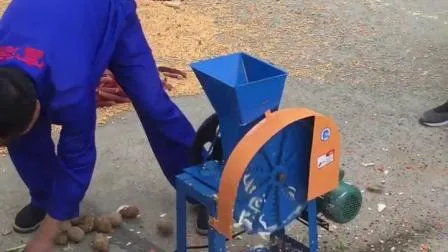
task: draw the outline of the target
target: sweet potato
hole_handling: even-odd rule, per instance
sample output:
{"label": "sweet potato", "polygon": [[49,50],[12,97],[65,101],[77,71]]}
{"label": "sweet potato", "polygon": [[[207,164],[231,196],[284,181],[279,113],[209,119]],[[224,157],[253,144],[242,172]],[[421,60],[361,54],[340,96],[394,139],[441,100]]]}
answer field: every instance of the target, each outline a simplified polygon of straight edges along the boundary
{"label": "sweet potato", "polygon": [[112,227],[116,227],[120,226],[122,222],[122,218],[121,214],[116,212],[113,212],[109,214],[108,213],[107,217],[109,220],[112,226]]}
{"label": "sweet potato", "polygon": [[122,206],[124,207],[120,207],[118,211],[122,216],[123,218],[128,219],[132,219],[137,218],[138,214],[139,216],[140,210],[135,206]]}
{"label": "sweet potato", "polygon": [[54,242],[55,245],[64,246],[68,244],[69,240],[66,232],[61,232],[55,237]]}
{"label": "sweet potato", "polygon": [[183,77],[183,78],[187,78],[187,73],[183,71],[170,67],[163,66],[159,66],[158,69],[161,72],[165,74],[168,73],[179,75]]}
{"label": "sweet potato", "polygon": [[78,243],[82,241],[85,235],[84,231],[81,228],[77,227],[72,227],[67,231],[67,235],[69,239],[69,240],[75,243]]}
{"label": "sweet potato", "polygon": [[78,225],[85,233],[89,233],[93,231],[94,229],[94,219],[95,219],[94,215],[85,215],[87,216],[83,216],[79,224]]}
{"label": "sweet potato", "polygon": [[117,104],[117,103],[113,101],[109,101],[99,100],[101,101],[97,101],[97,107],[109,107]]}
{"label": "sweet potato", "polygon": [[107,76],[106,77],[102,77],[100,80],[100,85],[98,86],[103,87],[112,87],[117,85],[116,81],[114,81],[116,80],[112,78],[114,77]]}
{"label": "sweet potato", "polygon": [[184,79],[184,77],[180,75],[172,73],[164,73],[163,72],[164,76],[176,79]]}
{"label": "sweet potato", "polygon": [[109,241],[105,235],[100,233],[97,233],[93,241],[92,246],[93,249],[98,252],[108,252],[109,250]]}
{"label": "sweet potato", "polygon": [[64,232],[69,230],[72,226],[72,223],[69,221],[63,221],[65,222],[61,222],[60,226],[60,230]]}
{"label": "sweet potato", "polygon": [[118,103],[125,103],[130,102],[130,99],[126,97],[119,96],[115,94],[110,93],[100,90],[98,91],[98,95],[102,98],[109,100],[114,101]]}
{"label": "sweet potato", "polygon": [[105,216],[95,217],[95,230],[100,233],[112,233],[113,229],[112,225],[109,219]]}
{"label": "sweet potato", "polygon": [[157,232],[160,236],[165,237],[169,237],[173,234],[173,230],[174,228],[172,223],[167,220],[160,220],[157,224]]}
{"label": "sweet potato", "polygon": [[77,217],[76,217],[71,220],[71,224],[75,226],[79,225],[81,222],[83,217],[81,216]]}

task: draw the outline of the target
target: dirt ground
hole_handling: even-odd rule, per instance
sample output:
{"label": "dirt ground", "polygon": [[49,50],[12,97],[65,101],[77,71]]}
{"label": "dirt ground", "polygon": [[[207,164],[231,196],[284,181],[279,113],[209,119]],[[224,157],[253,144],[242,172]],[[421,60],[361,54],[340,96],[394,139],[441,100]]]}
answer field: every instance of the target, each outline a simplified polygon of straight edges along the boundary
{"label": "dirt ground", "polygon": [[[448,252],[448,155],[448,128],[424,128],[417,123],[422,112],[445,101],[448,96],[446,83],[448,54],[448,2],[441,0],[428,1],[418,0],[299,0],[219,1],[206,0],[198,2],[186,1],[190,8],[215,16],[216,43],[220,43],[220,49],[210,54],[234,51],[246,51],[286,68],[290,74],[283,100],[283,107],[308,107],[333,117],[337,122],[343,135],[343,149],[342,168],[346,170],[348,180],[362,189],[364,198],[363,207],[358,217],[348,225],[331,225],[331,232],[320,230],[320,251],[336,251],[365,252],[369,251]],[[174,191],[164,179],[147,144],[135,113],[129,112],[98,129],[98,163],[93,182],[83,206],[84,212],[105,212],[124,203],[135,202],[143,209],[142,219],[128,224],[113,238],[112,251],[147,251],[153,244],[167,251],[174,251],[175,238],[159,238],[155,231],[155,224],[164,214],[174,222]],[[28,201],[28,195],[6,157],[0,161],[0,186],[1,190],[0,227],[7,230],[15,213]],[[196,127],[212,112],[204,95],[175,99]],[[11,234],[0,236],[0,251],[13,246],[30,237]],[[230,251],[241,251],[242,247],[257,246],[256,240],[245,237],[229,245]],[[306,238],[302,225],[294,223],[287,232],[300,239]],[[206,241],[193,236],[192,221],[188,223],[191,230],[190,244],[202,244]],[[89,243],[70,247],[72,251],[88,251]],[[381,188],[380,192],[369,192],[370,187]],[[382,211],[378,211],[378,204],[387,206]]]}

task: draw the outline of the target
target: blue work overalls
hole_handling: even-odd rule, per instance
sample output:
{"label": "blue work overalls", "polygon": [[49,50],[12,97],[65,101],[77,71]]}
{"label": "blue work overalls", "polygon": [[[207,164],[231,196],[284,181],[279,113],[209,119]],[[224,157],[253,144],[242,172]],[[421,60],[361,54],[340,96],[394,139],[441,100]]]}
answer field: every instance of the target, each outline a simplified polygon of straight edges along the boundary
{"label": "blue work overalls", "polygon": [[[132,0],[48,0],[44,1],[30,0],[13,0],[0,21],[0,66],[11,66],[20,68],[30,75],[34,80],[42,112],[36,124],[30,132],[8,146],[11,158],[18,172],[30,191],[32,204],[47,210],[49,215],[59,220],[66,220],[79,215],[79,205],[90,183],[96,159],[95,136],[96,113],[95,88],[104,70],[110,68],[125,91],[132,101],[157,159],[169,181],[173,184],[175,177],[187,164],[187,156],[195,134],[193,127],[179,109],[169,98],[163,88],[153,56],[142,31],[136,12],[136,3]],[[62,124],[60,139],[56,147],[51,138],[51,124]]]}

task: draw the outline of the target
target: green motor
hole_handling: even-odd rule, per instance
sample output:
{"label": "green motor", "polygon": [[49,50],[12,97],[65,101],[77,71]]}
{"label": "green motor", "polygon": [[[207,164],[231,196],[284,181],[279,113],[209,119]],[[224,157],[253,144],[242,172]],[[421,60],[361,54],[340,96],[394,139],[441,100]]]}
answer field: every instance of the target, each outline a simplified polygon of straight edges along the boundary
{"label": "green motor", "polygon": [[341,170],[339,180],[340,178],[340,182],[338,188],[324,195],[318,199],[317,203],[318,207],[318,211],[324,215],[328,219],[336,223],[343,224],[349,222],[355,218],[358,214],[361,208],[362,202],[362,195],[360,190],[355,186],[343,181],[345,171]]}

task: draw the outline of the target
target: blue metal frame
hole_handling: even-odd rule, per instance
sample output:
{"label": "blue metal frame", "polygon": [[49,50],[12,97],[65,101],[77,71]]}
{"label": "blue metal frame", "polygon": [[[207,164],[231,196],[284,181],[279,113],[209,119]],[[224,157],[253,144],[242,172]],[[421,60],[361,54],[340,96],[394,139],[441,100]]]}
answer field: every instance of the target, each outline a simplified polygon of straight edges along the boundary
{"label": "blue metal frame", "polygon": [[[217,192],[196,178],[192,174],[184,173],[177,177],[176,183],[177,189],[176,197],[177,218],[177,246],[176,252],[187,252],[187,212],[186,208],[187,204],[187,199],[191,199],[195,200],[207,208],[211,216],[216,217],[216,202]],[[300,249],[296,251],[318,252],[318,239],[317,210],[316,201],[309,201],[305,209],[308,213],[308,227],[309,247],[295,240],[286,234],[284,228],[271,234],[271,240],[280,239],[286,244],[290,244],[289,247]],[[211,227],[209,228],[208,237],[209,252],[222,252],[226,251],[226,242],[225,237]],[[279,248],[274,247],[267,250],[272,252],[279,251],[285,251]],[[261,252],[259,249],[246,251],[249,252]]]}
{"label": "blue metal frame", "polygon": [[[177,247],[176,252],[183,252],[187,251],[187,213],[186,209],[187,203],[187,199],[191,199],[195,200],[206,207],[211,216],[216,216],[216,198],[217,196],[216,191],[204,184],[188,173],[184,173],[176,177],[176,202],[177,214],[176,218],[177,224]],[[218,233],[210,226],[208,234],[208,239],[209,251],[225,251],[225,237]]]}

